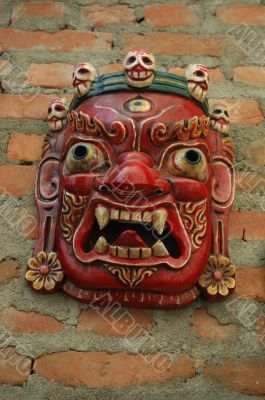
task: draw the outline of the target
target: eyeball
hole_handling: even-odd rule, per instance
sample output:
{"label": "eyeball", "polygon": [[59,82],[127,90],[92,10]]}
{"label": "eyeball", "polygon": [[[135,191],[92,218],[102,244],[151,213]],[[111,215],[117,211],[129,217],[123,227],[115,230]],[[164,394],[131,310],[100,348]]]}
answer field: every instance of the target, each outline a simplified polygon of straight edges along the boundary
{"label": "eyeball", "polygon": [[66,162],[68,169],[72,172],[83,172],[81,171],[90,172],[94,172],[103,168],[106,164],[104,156],[101,150],[95,145],[91,143],[81,142],[71,147],[67,155]]}
{"label": "eyeball", "polygon": [[175,176],[183,177],[196,180],[202,181],[206,181],[208,178],[208,174],[207,161],[205,156],[203,152],[196,148],[184,148],[172,152],[169,157],[167,163],[167,169],[169,173]]}

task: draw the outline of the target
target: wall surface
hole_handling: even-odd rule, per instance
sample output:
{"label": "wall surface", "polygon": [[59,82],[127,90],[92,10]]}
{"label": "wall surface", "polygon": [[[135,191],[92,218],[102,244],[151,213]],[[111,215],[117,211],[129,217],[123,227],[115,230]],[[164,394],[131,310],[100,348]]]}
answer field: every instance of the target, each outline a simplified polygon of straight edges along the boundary
{"label": "wall surface", "polygon": [[[265,298],[265,140],[264,136],[265,120],[265,1],[258,0],[224,1],[219,0],[203,1],[188,0],[155,2],[144,0],[103,0],[96,3],[89,0],[74,0],[62,2],[25,2],[0,0],[0,90],[0,323],[0,399],[39,399],[87,400],[92,399],[219,399],[232,400],[257,399],[265,395],[265,362],[264,358],[265,330],[264,302]],[[48,296],[37,295],[27,287],[24,278],[27,260],[32,252],[36,232],[29,216],[34,216],[34,178],[41,151],[43,136],[47,129],[45,119],[50,99],[59,93],[72,94],[71,77],[72,65],[85,60],[94,64],[100,72],[117,71],[127,50],[136,47],[146,48],[155,53],[159,70],[180,73],[191,62],[201,62],[210,69],[211,86],[208,97],[225,100],[229,106],[232,119],[231,133],[236,147],[237,192],[230,224],[230,252],[232,261],[237,267],[237,287],[234,296],[223,303],[211,304],[201,300],[186,309],[174,311],[129,310],[136,322],[142,325],[140,336],[125,337],[126,315],[119,309],[120,322],[112,325],[87,305],[80,304],[61,293]],[[159,374],[151,358],[162,352],[166,352],[174,356],[174,363]]]}

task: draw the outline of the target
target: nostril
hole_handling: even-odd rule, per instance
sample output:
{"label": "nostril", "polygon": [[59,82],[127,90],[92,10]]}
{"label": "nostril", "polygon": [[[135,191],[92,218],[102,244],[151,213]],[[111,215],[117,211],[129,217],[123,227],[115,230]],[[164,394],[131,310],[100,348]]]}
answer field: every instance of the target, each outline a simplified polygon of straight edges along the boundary
{"label": "nostril", "polygon": [[111,192],[111,189],[106,185],[100,185],[99,187],[99,191],[107,193],[105,192]]}
{"label": "nostril", "polygon": [[161,188],[157,188],[159,189],[155,189],[154,194],[159,195],[160,195],[164,194],[164,190]]}

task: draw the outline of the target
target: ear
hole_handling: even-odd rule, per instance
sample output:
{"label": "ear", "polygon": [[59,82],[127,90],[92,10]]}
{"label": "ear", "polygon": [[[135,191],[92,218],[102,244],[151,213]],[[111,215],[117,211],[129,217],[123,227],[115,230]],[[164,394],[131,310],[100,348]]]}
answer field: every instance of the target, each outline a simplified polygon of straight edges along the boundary
{"label": "ear", "polygon": [[35,249],[36,254],[40,252],[40,251],[51,252],[55,250],[55,231],[57,222],[58,214],[59,177],[59,168],[60,158],[58,154],[54,153],[48,153],[42,160],[39,166],[37,174],[36,183],[35,197],[38,214],[38,236]]}
{"label": "ear", "polygon": [[233,164],[227,157],[220,155],[215,155],[212,160],[212,171],[213,175],[212,184],[212,223],[213,227],[212,250],[213,255],[224,255],[228,257],[228,221],[231,208],[232,208],[234,196],[235,176]]}

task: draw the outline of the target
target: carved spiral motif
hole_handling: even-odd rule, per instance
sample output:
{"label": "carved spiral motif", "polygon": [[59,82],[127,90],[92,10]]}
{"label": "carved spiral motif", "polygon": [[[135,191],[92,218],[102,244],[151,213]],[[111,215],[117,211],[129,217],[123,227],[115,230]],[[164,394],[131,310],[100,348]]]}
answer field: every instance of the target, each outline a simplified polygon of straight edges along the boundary
{"label": "carved spiral motif", "polygon": [[206,199],[195,203],[189,202],[180,202],[179,205],[180,215],[186,229],[190,237],[193,249],[193,251],[199,248],[202,242],[206,232],[207,221],[205,213],[206,209]]}
{"label": "carved spiral motif", "polygon": [[96,117],[91,117],[87,114],[82,113],[81,111],[79,112],[72,111],[72,112],[68,114],[68,129],[71,132],[79,132],[94,136],[98,136],[102,135],[109,139],[112,143],[117,144],[123,142],[125,138],[126,134],[126,128],[121,121],[113,121],[109,126],[107,125]]}
{"label": "carved spiral motif", "polygon": [[60,224],[62,231],[63,237],[70,243],[72,242],[73,236],[77,226],[81,220],[87,206],[88,200],[87,196],[78,196],[74,194],[64,191],[63,197],[63,201],[61,219]]}

